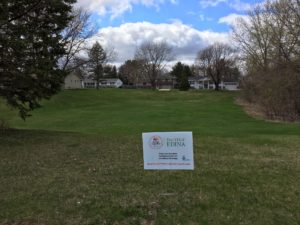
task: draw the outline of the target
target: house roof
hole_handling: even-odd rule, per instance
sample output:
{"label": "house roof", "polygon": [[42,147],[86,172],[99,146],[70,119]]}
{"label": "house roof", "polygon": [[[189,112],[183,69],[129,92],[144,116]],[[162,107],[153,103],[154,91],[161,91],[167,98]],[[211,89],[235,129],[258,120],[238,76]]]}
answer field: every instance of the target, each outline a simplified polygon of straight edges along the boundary
{"label": "house roof", "polygon": [[197,82],[202,81],[207,81],[211,80],[209,77],[199,76],[195,77],[189,77],[188,80],[191,81],[199,81]]}
{"label": "house roof", "polygon": [[67,75],[66,77],[73,75],[71,76],[76,76],[78,79],[83,80],[81,76],[74,72],[72,72],[68,74]]}

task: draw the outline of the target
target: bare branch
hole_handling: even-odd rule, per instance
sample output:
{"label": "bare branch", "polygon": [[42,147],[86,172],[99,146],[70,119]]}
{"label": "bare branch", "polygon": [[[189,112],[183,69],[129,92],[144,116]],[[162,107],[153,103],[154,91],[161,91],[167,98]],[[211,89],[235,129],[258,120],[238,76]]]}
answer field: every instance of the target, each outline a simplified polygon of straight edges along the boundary
{"label": "bare branch", "polygon": [[90,15],[89,13],[81,8],[76,8],[78,9],[73,9],[72,14],[72,19],[69,23],[68,27],[64,30],[62,34],[66,52],[64,56],[61,60],[63,62],[62,69],[70,72],[76,68],[75,60],[78,54],[85,49],[84,45],[85,45],[87,39],[92,36],[95,32],[89,21]]}
{"label": "bare branch", "polygon": [[157,81],[161,71],[165,68],[167,62],[172,60],[173,58],[172,49],[169,45],[164,42],[158,43],[150,42],[146,42],[142,44],[136,49],[135,55],[135,59],[140,61],[143,62],[143,67],[146,75],[150,82],[152,86],[152,88],[156,88],[157,84]]}
{"label": "bare branch", "polygon": [[203,72],[203,73],[212,79],[215,85],[215,90],[219,90],[219,87],[220,83],[225,76],[227,72],[229,69],[234,67],[235,65],[235,50],[230,47],[230,46],[223,44],[219,43],[215,43],[215,44],[203,49],[198,52],[196,61],[200,69],[201,68]]}

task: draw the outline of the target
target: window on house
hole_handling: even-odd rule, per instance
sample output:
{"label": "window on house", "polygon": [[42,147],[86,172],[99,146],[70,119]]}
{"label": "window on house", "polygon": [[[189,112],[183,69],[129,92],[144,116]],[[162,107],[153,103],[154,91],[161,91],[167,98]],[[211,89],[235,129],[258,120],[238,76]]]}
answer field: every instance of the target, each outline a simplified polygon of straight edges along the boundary
{"label": "window on house", "polygon": [[237,85],[237,83],[235,82],[227,82],[223,84],[227,85]]}

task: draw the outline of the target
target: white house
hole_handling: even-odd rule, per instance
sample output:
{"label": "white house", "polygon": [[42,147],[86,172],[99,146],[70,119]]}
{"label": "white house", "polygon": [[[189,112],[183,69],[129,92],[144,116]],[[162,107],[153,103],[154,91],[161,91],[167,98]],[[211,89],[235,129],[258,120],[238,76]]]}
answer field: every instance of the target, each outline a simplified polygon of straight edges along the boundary
{"label": "white house", "polygon": [[[116,78],[105,78],[100,80],[99,87],[104,88],[120,88],[123,84],[123,83],[120,79]],[[97,87],[97,83],[94,79],[90,78],[85,78],[84,81],[84,88],[95,88]]]}
{"label": "white house", "polygon": [[[213,81],[211,81],[211,79],[207,77],[190,77],[188,80],[191,88],[198,89],[207,89],[207,90],[211,89],[215,89],[215,85]],[[233,91],[234,90],[238,90],[238,82],[234,81],[235,82],[225,82],[221,81],[220,86],[219,84],[220,89]]]}
{"label": "white house", "polygon": [[86,88],[96,88],[96,81],[90,78],[84,78],[84,83],[83,87]]}
{"label": "white house", "polygon": [[114,88],[120,88],[123,84],[123,83],[120,79],[116,78],[108,78],[104,79],[101,79],[99,86],[101,87]]}
{"label": "white house", "polygon": [[71,73],[67,75],[64,80],[64,89],[78,89],[83,88],[84,85],[83,82],[82,78],[74,73]]}
{"label": "white house", "polygon": [[237,82],[231,81],[233,82],[227,81],[229,82],[223,82],[224,88],[225,90],[234,91],[239,90],[239,83]]}
{"label": "white house", "polygon": [[[97,82],[90,76],[85,75],[83,78],[78,75],[77,74],[72,72],[66,76],[64,80],[64,84],[63,88],[66,89],[72,89],[91,88],[96,88],[97,86]],[[99,87],[104,88],[118,88],[122,86],[124,84],[123,83],[120,79],[116,78],[102,78],[99,83]]]}

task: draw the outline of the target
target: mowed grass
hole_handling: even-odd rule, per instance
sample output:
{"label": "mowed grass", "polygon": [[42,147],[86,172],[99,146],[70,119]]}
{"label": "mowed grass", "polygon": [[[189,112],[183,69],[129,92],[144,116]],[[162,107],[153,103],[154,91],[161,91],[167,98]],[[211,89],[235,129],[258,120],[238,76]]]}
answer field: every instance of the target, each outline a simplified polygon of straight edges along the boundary
{"label": "mowed grass", "polygon": [[[33,116],[25,122],[18,118],[17,113],[8,109],[4,104],[0,103],[0,118],[5,118],[11,126],[18,129],[0,133],[0,223],[7,224],[21,222],[25,224],[146,224],[156,225],[217,224],[262,224],[300,224],[300,124],[271,123],[252,118],[245,114],[242,108],[234,104],[235,93],[222,92],[218,93],[193,91],[187,92],[160,92],[148,90],[123,90],[107,89],[98,91],[94,90],[65,91],[48,101],[43,102],[44,107],[33,112]],[[143,171],[143,162],[141,133],[152,131],[193,131],[194,137],[195,171]]]}

